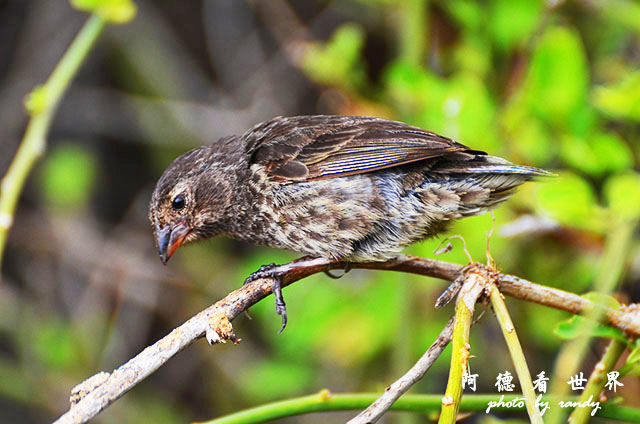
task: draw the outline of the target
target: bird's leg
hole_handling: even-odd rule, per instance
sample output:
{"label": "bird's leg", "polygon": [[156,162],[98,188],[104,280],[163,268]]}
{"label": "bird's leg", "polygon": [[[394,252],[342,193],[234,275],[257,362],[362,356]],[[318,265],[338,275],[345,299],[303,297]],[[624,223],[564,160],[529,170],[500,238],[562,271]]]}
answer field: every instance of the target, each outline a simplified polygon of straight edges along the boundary
{"label": "bird's leg", "polygon": [[330,272],[332,271],[328,270],[324,271],[327,276],[334,279],[339,279],[343,277],[345,275],[352,269],[352,265],[350,262],[346,262],[344,266],[342,274],[337,275]]}
{"label": "bird's leg", "polygon": [[[275,307],[276,313],[282,317],[282,324],[278,333],[282,332],[286,326],[287,322],[287,318],[286,305],[283,297],[281,284],[282,276],[288,269],[287,265],[278,266],[274,263],[261,266],[258,270],[249,275],[245,280],[243,284],[244,285],[261,278],[271,278],[273,281],[273,286],[272,290],[275,297]],[[278,269],[280,268],[286,268],[284,269]]]}
{"label": "bird's leg", "polygon": [[278,332],[279,335],[285,328],[287,323],[287,316],[286,305],[283,297],[280,278],[275,278],[273,285],[273,293],[275,297],[275,308],[276,314],[282,316],[282,322],[281,327]]}
{"label": "bird's leg", "polygon": [[[261,278],[269,278],[273,280],[272,290],[276,299],[275,304],[276,313],[282,317],[282,324],[279,333],[283,331],[287,323],[287,317],[286,306],[282,292],[282,288],[283,278],[288,275],[290,276],[299,273],[303,273],[317,267],[322,267],[340,262],[336,260],[321,258],[304,257],[282,265],[270,264],[261,266],[259,269],[247,277],[244,282],[245,285]],[[350,269],[350,264],[344,265],[345,273]]]}

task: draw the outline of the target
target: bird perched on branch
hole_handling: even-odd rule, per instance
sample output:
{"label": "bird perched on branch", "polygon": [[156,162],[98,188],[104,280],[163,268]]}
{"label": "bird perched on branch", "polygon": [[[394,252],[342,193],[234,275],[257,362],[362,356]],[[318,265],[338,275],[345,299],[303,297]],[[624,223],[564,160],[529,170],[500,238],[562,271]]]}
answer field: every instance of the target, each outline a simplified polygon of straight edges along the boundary
{"label": "bird perched on branch", "polygon": [[[467,147],[448,138],[399,122],[356,116],[300,116],[296,117],[278,117],[255,126],[243,134],[225,137],[211,145],[199,147],[180,156],[166,169],[153,192],[149,214],[161,260],[165,264],[180,245],[222,234],[257,244],[290,250],[314,257],[337,259],[349,262],[370,262],[387,260],[395,256],[406,246],[442,232],[451,220],[484,213],[508,198],[517,186],[537,176],[550,175],[545,171],[531,167],[515,165],[503,159]],[[249,278],[270,276],[275,278],[276,311],[283,317],[283,329],[286,322],[286,311],[277,274],[272,266],[265,266]]]}

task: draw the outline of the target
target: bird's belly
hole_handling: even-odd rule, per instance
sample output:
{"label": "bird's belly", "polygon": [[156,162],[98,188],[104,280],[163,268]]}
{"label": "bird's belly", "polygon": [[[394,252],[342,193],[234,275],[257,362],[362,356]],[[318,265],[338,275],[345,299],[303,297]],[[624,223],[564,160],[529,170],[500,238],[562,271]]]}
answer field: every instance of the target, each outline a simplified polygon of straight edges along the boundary
{"label": "bird's belly", "polygon": [[309,255],[356,261],[379,261],[388,259],[396,255],[407,245],[437,233],[442,227],[440,220],[436,219],[413,189],[407,190],[402,180],[392,173],[379,173],[375,175],[354,176],[289,184],[276,187],[268,194],[270,206],[262,208],[263,221],[268,228],[262,244],[291,250]]}

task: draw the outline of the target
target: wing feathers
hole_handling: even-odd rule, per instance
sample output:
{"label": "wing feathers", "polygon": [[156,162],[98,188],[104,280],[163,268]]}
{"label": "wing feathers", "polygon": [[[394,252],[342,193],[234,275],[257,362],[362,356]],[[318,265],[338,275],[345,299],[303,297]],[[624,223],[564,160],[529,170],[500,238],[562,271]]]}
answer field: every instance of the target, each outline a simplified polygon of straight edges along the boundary
{"label": "wing feathers", "polygon": [[252,162],[264,165],[268,172],[276,178],[295,181],[328,178],[374,171],[424,160],[462,155],[468,158],[486,154],[482,152],[472,151],[463,145],[441,136],[400,122],[382,120],[368,117],[322,116],[303,116],[287,118],[278,118],[255,127],[243,136],[247,141],[247,149],[252,158]]}

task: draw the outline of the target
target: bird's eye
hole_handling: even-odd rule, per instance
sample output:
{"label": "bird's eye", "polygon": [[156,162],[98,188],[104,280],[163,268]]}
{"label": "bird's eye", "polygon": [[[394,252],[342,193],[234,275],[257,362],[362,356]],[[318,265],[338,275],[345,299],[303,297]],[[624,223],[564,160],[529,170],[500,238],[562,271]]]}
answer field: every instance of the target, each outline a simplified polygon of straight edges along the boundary
{"label": "bird's eye", "polygon": [[171,204],[173,209],[176,210],[180,210],[184,208],[186,203],[184,196],[185,195],[179,194],[172,200]]}

